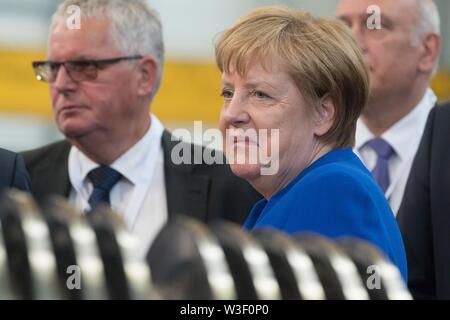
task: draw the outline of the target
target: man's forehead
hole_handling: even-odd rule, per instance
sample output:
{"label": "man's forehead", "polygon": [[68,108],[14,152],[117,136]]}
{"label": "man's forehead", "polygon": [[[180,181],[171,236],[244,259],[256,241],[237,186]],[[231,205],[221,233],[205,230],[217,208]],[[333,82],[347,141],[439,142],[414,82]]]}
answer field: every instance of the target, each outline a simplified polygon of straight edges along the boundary
{"label": "man's forehead", "polygon": [[115,46],[113,41],[107,21],[97,21],[91,20],[81,24],[81,29],[69,29],[63,21],[59,21],[53,25],[50,31],[48,44],[49,48],[49,55],[67,55],[79,57],[96,57],[96,51],[101,50],[106,48],[110,51],[114,51]]}
{"label": "man's forehead", "polygon": [[341,0],[338,4],[336,11],[338,17],[362,16],[366,16],[372,12],[374,12],[368,9],[372,6],[377,6],[381,10],[381,14],[387,16],[385,17],[398,18],[405,17],[405,15],[414,14],[417,3],[418,0],[349,0]]}
{"label": "man's forehead", "polygon": [[65,20],[61,18],[55,21],[50,30],[50,36],[62,34],[66,36],[84,36],[96,34],[103,35],[108,33],[110,28],[110,24],[108,20],[104,18],[98,18],[82,19],[79,28],[72,28],[67,24]]}

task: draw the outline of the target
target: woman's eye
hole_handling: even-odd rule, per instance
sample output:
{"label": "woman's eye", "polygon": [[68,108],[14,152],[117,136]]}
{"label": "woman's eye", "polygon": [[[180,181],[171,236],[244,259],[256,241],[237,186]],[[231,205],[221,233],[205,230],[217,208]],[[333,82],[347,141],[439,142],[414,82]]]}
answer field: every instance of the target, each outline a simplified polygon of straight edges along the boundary
{"label": "woman's eye", "polygon": [[231,99],[233,96],[233,92],[230,90],[224,89],[223,91],[222,89],[221,96],[222,96],[226,99]]}

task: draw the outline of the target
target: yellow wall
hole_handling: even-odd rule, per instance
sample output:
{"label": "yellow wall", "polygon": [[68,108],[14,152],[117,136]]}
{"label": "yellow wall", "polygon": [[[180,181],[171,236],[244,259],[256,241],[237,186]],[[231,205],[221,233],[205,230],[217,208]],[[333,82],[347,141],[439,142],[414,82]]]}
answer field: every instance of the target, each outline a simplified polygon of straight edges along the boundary
{"label": "yellow wall", "polygon": [[[193,64],[168,61],[165,66],[163,82],[152,106],[152,111],[164,121],[184,121],[201,120],[211,122],[217,122],[222,101],[220,94],[220,75],[214,64]],[[35,114],[51,117],[51,108],[47,85],[36,80],[31,65],[31,61],[45,59],[45,54],[41,52],[10,52],[0,51],[0,112]]]}
{"label": "yellow wall", "polygon": [[444,70],[440,72],[432,79],[431,85],[434,91],[438,97],[440,102],[450,101],[450,72],[449,70],[445,71]]}
{"label": "yellow wall", "polygon": [[[211,122],[217,122],[221,105],[220,88],[220,75],[214,64],[206,63],[191,64],[168,61],[165,66],[163,82],[160,90],[152,106],[152,111],[164,121],[186,121],[201,120]],[[51,118],[51,110],[47,84],[36,81],[31,66],[31,61],[45,59],[44,52],[14,52],[0,51],[0,112],[4,112],[28,114],[36,114]],[[440,72],[432,82],[432,86],[441,101],[450,100],[450,72]]]}

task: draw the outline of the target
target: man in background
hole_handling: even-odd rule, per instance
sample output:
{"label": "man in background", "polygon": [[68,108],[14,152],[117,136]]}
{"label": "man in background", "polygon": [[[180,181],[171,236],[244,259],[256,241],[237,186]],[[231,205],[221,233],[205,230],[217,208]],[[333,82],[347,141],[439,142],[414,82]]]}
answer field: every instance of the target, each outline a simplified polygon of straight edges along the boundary
{"label": "man in background", "polygon": [[[173,140],[156,116],[150,113],[150,106],[160,85],[163,67],[164,48],[162,38],[161,24],[155,12],[140,0],[120,0],[112,1],[90,0],[66,0],[57,10],[52,19],[48,45],[48,61],[33,62],[38,79],[49,83],[55,121],[66,140],[35,150],[23,153],[31,177],[34,195],[39,199],[51,194],[58,194],[66,197],[81,211],[88,212],[100,203],[108,204],[120,214],[128,227],[140,240],[142,256],[146,252],[154,237],[165,223],[176,214],[186,214],[206,222],[219,218],[242,222],[258,197],[245,181],[235,178],[226,165],[187,164],[175,165],[171,158],[172,149],[180,142]],[[79,6],[81,14],[80,28],[70,28],[67,24],[67,9],[73,5]],[[194,152],[195,146],[189,145],[187,150]]]}
{"label": "man in background", "polygon": [[[437,100],[433,92],[429,87],[429,81],[437,68],[440,46],[440,21],[437,8],[433,0],[398,0],[394,1],[372,0],[340,0],[337,9],[337,16],[351,28],[361,48],[370,71],[370,96],[368,104],[358,122],[357,126],[355,150],[373,174],[388,200],[394,213],[399,209],[413,160],[417,151],[424,129],[427,117]],[[378,20],[373,19],[378,12],[380,16],[380,26],[369,23]],[[373,11],[373,6],[379,7],[380,11]]]}

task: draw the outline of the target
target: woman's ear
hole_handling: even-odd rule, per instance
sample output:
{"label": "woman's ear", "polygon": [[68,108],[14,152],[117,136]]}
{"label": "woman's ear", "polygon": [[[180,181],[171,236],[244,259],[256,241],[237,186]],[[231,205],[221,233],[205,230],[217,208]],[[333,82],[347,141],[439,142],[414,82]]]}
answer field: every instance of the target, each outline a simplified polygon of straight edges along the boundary
{"label": "woman's ear", "polygon": [[144,56],[139,62],[138,68],[139,72],[138,93],[141,96],[147,96],[151,95],[156,88],[157,76],[157,64],[154,58],[150,56]]}
{"label": "woman's ear", "polygon": [[325,94],[322,98],[319,99],[319,104],[316,109],[315,116],[315,123],[316,125],[313,133],[317,136],[322,136],[326,134],[331,128],[333,124],[335,118],[336,112],[336,106],[333,100],[329,94]]}

